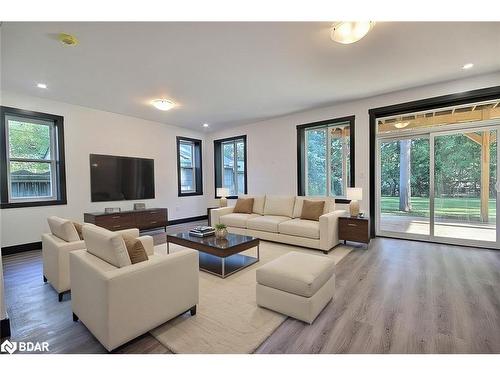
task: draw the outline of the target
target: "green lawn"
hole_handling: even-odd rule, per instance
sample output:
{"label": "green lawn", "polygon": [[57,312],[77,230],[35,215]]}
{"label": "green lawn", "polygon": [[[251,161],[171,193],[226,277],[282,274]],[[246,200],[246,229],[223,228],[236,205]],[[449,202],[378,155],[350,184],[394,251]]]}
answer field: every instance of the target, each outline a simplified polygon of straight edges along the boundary
{"label": "green lawn", "polygon": [[[480,220],[480,198],[435,198],[435,211],[437,216],[443,218],[451,218],[467,220]],[[385,196],[381,198],[381,205],[382,213],[386,213],[394,215],[416,216],[429,217],[429,198],[413,197],[411,199],[412,209],[409,213],[405,212],[399,211],[399,197],[393,197]],[[496,204],[495,200],[490,198],[489,203],[489,217],[494,218],[496,214]]]}

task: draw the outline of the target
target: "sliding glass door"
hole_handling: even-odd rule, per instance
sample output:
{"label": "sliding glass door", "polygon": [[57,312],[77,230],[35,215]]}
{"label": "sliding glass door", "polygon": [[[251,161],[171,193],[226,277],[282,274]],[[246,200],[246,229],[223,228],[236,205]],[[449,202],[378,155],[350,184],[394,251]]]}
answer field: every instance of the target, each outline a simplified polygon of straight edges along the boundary
{"label": "sliding glass door", "polygon": [[457,132],[440,132],[431,136],[434,148],[431,168],[433,176],[433,218],[434,238],[457,239],[476,242],[488,242],[493,244],[497,242],[496,227],[496,217],[497,193],[496,189],[497,173],[497,131],[494,127],[485,129],[468,129]]}
{"label": "sliding glass door", "polygon": [[493,101],[384,118],[377,119],[376,182],[376,235],[391,237],[424,240],[443,243],[500,248],[500,240],[497,216],[499,209],[498,184],[500,150],[497,146],[497,139],[500,129],[500,101]]}
{"label": "sliding glass door", "polygon": [[428,135],[410,138],[383,139],[379,141],[379,159],[380,185],[379,208],[380,212],[379,227],[384,233],[398,233],[408,235],[430,235],[430,207],[429,180],[430,150]]}

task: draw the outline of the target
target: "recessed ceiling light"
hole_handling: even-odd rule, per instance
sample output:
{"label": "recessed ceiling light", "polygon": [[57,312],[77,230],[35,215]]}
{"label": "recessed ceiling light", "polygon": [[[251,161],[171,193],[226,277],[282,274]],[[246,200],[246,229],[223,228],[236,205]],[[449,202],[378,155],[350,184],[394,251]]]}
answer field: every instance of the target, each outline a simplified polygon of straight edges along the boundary
{"label": "recessed ceiling light", "polygon": [[165,111],[167,111],[175,107],[175,103],[167,99],[156,99],[151,102],[153,106],[160,110]]}
{"label": "recessed ceiling light", "polygon": [[202,126],[205,128],[208,128],[209,126],[209,124],[208,123],[204,123]]}
{"label": "recessed ceiling light", "polygon": [[350,44],[358,41],[364,37],[374,26],[375,22],[366,21],[350,22],[343,21],[333,23],[331,31],[331,39],[336,42],[344,44]]}
{"label": "recessed ceiling light", "polygon": [[47,85],[44,83],[37,83],[37,87],[43,89],[47,89]]}
{"label": "recessed ceiling light", "polygon": [[463,65],[462,69],[467,70],[467,69],[471,69],[474,65],[473,63],[468,63],[464,65]]}

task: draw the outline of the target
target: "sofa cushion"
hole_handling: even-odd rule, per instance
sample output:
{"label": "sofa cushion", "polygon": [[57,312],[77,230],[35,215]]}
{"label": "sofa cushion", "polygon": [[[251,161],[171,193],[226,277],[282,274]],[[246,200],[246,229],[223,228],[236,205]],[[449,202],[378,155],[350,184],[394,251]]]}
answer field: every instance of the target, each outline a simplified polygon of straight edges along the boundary
{"label": "sofa cushion", "polygon": [[242,198],[252,198],[254,199],[253,208],[252,212],[257,214],[262,215],[264,214],[265,196],[258,196],[244,195],[239,196]]}
{"label": "sofa cushion", "polygon": [[145,248],[141,240],[135,237],[128,235],[122,235],[131,263],[133,264],[148,260],[148,256]]}
{"label": "sofa cushion", "polygon": [[335,198],[331,197],[327,197],[323,196],[324,197],[306,196],[296,196],[295,203],[293,213],[293,218],[300,218],[302,213],[303,202],[304,200],[317,201],[324,201],[325,203],[323,214],[335,211]]}
{"label": "sofa cushion", "polygon": [[257,282],[262,285],[294,294],[306,297],[311,297],[334,275],[335,264],[333,260],[327,257],[296,252],[290,252],[272,261],[257,269],[256,274]]}
{"label": "sofa cushion", "polygon": [[251,214],[253,211],[254,198],[238,198],[232,213],[236,213]]}
{"label": "sofa cushion", "polygon": [[266,196],[264,211],[264,215],[285,216],[292,217],[294,208],[295,200],[295,196],[270,196]]}
{"label": "sofa cushion", "polygon": [[125,245],[122,235],[94,225],[83,225],[83,235],[86,247],[88,252],[116,267],[120,268],[132,264]]}
{"label": "sofa cushion", "polygon": [[279,224],[285,221],[290,220],[290,218],[286,216],[278,216],[266,215],[264,216],[260,216],[253,218],[249,219],[246,224],[248,229],[257,230],[268,232],[278,233]]}
{"label": "sofa cushion", "polygon": [[260,217],[260,215],[256,214],[230,213],[232,214],[222,215],[219,219],[220,223],[224,224],[229,227],[247,228],[247,220],[257,217]]}
{"label": "sofa cushion", "polygon": [[303,203],[302,210],[300,218],[306,220],[308,220],[319,221],[319,217],[323,214],[325,203],[325,201],[320,201],[304,200]]}
{"label": "sofa cushion", "polygon": [[63,219],[56,216],[52,216],[47,219],[48,223],[50,229],[52,234],[61,239],[67,242],[72,242],[81,240],[73,223],[69,220]]}
{"label": "sofa cushion", "polygon": [[307,220],[297,218],[290,220],[286,221],[279,224],[279,233],[294,236],[316,239],[320,239],[320,233],[319,222],[315,221]]}

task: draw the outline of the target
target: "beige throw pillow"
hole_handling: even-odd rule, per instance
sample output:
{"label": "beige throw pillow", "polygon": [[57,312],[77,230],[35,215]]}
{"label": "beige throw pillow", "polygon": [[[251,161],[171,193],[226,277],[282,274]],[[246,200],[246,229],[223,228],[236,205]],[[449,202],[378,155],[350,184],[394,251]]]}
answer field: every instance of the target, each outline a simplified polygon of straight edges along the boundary
{"label": "beige throw pillow", "polygon": [[123,235],[123,239],[132,264],[138,263],[143,261],[147,261],[149,259],[147,255],[146,251],[141,241],[138,239],[129,235]]}
{"label": "beige throw pillow", "polygon": [[319,217],[323,214],[325,202],[323,201],[318,201],[304,200],[303,203],[301,215],[301,219],[317,221],[319,221]]}
{"label": "beige throw pillow", "polygon": [[242,198],[238,198],[235,206],[233,210],[233,213],[238,213],[251,214],[253,210],[254,200],[254,198],[245,198],[247,199]]}
{"label": "beige throw pillow", "polygon": [[80,240],[84,240],[83,239],[82,224],[81,224],[77,222],[73,222],[73,224],[77,232],[80,239]]}

